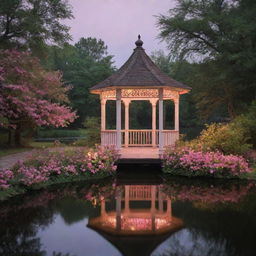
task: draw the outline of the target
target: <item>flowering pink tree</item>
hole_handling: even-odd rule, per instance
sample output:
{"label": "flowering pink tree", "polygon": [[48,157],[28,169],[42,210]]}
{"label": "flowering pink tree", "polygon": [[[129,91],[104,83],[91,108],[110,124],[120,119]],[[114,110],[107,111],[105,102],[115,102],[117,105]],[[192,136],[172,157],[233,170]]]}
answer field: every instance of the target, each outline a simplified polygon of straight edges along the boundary
{"label": "flowering pink tree", "polygon": [[[67,97],[67,93],[70,88],[68,86],[64,86],[61,80],[61,74],[58,72],[49,72],[44,69],[37,58],[31,56],[31,54],[27,52],[21,52],[14,50],[0,50],[0,126],[8,128],[15,131],[15,144],[20,146],[21,131],[26,128],[32,128],[40,126],[44,126],[63,127],[74,121],[76,115],[66,104],[70,103]],[[9,143],[11,142],[9,135]]]}

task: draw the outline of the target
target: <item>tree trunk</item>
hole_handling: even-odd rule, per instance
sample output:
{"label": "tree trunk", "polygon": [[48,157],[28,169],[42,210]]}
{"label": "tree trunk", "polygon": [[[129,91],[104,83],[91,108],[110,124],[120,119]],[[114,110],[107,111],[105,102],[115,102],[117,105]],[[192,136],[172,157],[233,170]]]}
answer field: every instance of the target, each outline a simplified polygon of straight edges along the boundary
{"label": "tree trunk", "polygon": [[12,131],[10,128],[8,131],[8,140],[7,144],[8,142],[8,146],[11,146],[12,142]]}
{"label": "tree trunk", "polygon": [[19,125],[18,124],[15,130],[14,138],[15,146],[21,146],[21,126]]}

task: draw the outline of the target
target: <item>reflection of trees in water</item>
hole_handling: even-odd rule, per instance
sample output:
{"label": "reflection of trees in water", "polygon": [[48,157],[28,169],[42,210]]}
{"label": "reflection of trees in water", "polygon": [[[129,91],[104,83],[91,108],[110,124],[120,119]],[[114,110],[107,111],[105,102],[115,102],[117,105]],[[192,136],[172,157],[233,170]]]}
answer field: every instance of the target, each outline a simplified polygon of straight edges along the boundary
{"label": "reflection of trees in water", "polygon": [[30,255],[41,256],[45,256],[46,254],[41,248],[40,238],[37,237],[37,233],[40,227],[44,227],[52,223],[53,219],[52,220],[53,213],[49,209],[45,209],[41,207],[34,208],[28,208],[16,211],[9,212],[8,216],[1,220],[0,243],[0,255],[3,256],[21,255],[24,256]]}
{"label": "reflection of trees in water", "polygon": [[[227,184],[213,182],[201,181],[197,184],[195,180],[191,182],[183,182],[172,179],[172,182],[163,185],[162,189],[169,197],[173,198],[173,215],[183,220],[187,229],[185,234],[183,230],[175,234],[163,244],[168,247],[163,251],[154,255],[173,256],[216,255],[220,256],[231,255],[242,255],[244,256],[255,255],[250,252],[256,249],[255,245],[256,215],[256,194],[247,196],[247,193],[253,189],[252,185],[244,184],[240,182]],[[0,256],[46,256],[46,252],[42,249],[42,245],[40,239],[37,235],[39,229],[43,229],[53,222],[54,214],[57,213],[61,215],[66,224],[71,224],[83,219],[88,216],[97,216],[99,209],[92,206],[94,202],[96,207],[100,202],[101,198],[113,198],[116,187],[112,185],[112,181],[103,184],[85,185],[60,186],[56,189],[22,197],[23,200],[18,199],[12,203],[5,203],[5,205],[0,207]],[[74,256],[71,254],[58,252],[54,252],[52,256]]]}
{"label": "reflection of trees in water", "polygon": [[[84,198],[91,186],[88,182],[86,185],[79,184],[70,186],[68,185],[63,186],[59,185],[58,188],[51,191],[47,190],[29,195],[29,194],[19,198],[11,200],[0,205],[0,221],[1,225],[0,232],[0,256],[47,256],[46,252],[42,249],[42,245],[38,236],[37,237],[38,231],[44,229],[54,221],[54,214],[59,213],[68,225],[69,224],[79,221],[89,214],[95,211],[89,202]],[[53,252],[52,256],[75,256],[71,253]],[[112,182],[106,181],[105,183],[98,186],[112,186]]]}
{"label": "reflection of trees in water", "polygon": [[153,253],[153,256],[197,256],[201,255],[214,256],[218,255],[219,256],[225,256],[230,255],[228,256],[236,255],[234,250],[229,247],[227,240],[223,239],[211,239],[201,235],[197,231],[195,232],[192,230],[184,230],[179,232],[174,235],[168,240],[168,244],[167,248],[164,248],[162,252],[157,253]]}
{"label": "reflection of trees in water", "polygon": [[65,254],[60,252],[59,253],[57,252],[53,252],[52,256],[76,256],[74,254],[66,253]]}
{"label": "reflection of trees in water", "polygon": [[255,191],[256,186],[255,182],[227,181],[225,183],[221,181],[222,182],[210,180],[202,182],[202,180],[176,179],[171,179],[162,185],[162,191],[167,195],[174,200],[185,201],[190,201],[198,203],[198,205],[201,204],[201,207],[206,207],[228,202],[232,203],[236,203],[242,200],[247,194],[253,190]]}

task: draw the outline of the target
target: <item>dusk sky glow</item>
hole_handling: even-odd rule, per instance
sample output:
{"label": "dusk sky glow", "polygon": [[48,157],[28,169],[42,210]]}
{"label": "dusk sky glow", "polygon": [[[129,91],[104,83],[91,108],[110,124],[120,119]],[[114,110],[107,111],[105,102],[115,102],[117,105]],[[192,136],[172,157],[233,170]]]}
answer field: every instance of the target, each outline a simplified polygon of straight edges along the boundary
{"label": "dusk sky glow", "polygon": [[114,55],[115,66],[120,67],[129,57],[135,47],[134,43],[137,39],[138,34],[141,34],[141,38],[144,42],[143,46],[149,56],[153,51],[161,49],[166,49],[166,44],[162,42],[157,38],[159,31],[156,25],[157,18],[153,15],[167,14],[168,10],[175,6],[175,0],[69,0],[70,5],[73,7],[73,11],[74,19],[66,21],[65,24],[69,25],[71,28],[70,32],[73,38],[73,42],[77,42],[82,37],[95,37],[104,41],[108,47],[109,54]]}

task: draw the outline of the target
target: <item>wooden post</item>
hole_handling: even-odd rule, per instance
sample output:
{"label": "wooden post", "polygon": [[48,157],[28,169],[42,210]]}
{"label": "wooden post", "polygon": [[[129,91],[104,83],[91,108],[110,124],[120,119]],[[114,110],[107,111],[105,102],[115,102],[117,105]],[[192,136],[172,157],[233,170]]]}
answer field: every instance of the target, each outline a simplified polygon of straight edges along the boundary
{"label": "wooden post", "polygon": [[171,199],[167,198],[167,208],[166,213],[168,217],[172,217],[172,210]]}
{"label": "wooden post", "polygon": [[129,188],[130,186],[129,185],[125,185],[125,211],[126,213],[129,212],[130,208],[129,210]]}
{"label": "wooden post", "polygon": [[101,216],[105,216],[106,214],[105,201],[105,199],[103,198],[101,198]]}
{"label": "wooden post", "polygon": [[159,91],[159,153],[161,154],[163,150],[163,88],[160,88]]}
{"label": "wooden post", "polygon": [[121,89],[117,89],[116,92],[116,124],[117,140],[117,146],[116,144],[117,150],[120,150],[121,148]]}
{"label": "wooden post", "polygon": [[151,219],[152,227],[152,231],[155,231],[155,212],[156,208],[155,210],[156,193],[156,187],[157,186],[153,185],[151,187]]}
{"label": "wooden post", "polygon": [[178,131],[179,131],[179,98],[178,98],[174,100],[175,108],[175,130]]}
{"label": "wooden post", "polygon": [[158,208],[161,213],[163,212],[163,198],[162,193],[159,187],[158,188]]}
{"label": "wooden post", "polygon": [[129,108],[130,100],[124,99],[126,100],[123,100],[125,107],[125,147],[128,147],[129,143]]}
{"label": "wooden post", "polygon": [[106,99],[101,99],[101,131],[105,131],[106,129]]}
{"label": "wooden post", "polygon": [[155,147],[156,147],[156,109],[157,99],[152,99],[150,100],[152,107],[152,146]]}
{"label": "wooden post", "polygon": [[116,230],[119,230],[120,232],[121,228],[121,195],[122,197],[120,189],[117,189],[116,202]]}

